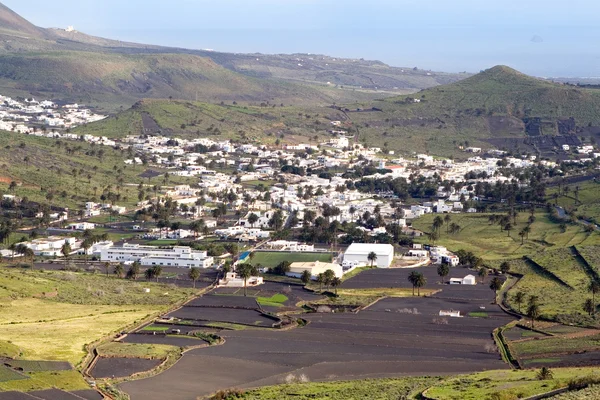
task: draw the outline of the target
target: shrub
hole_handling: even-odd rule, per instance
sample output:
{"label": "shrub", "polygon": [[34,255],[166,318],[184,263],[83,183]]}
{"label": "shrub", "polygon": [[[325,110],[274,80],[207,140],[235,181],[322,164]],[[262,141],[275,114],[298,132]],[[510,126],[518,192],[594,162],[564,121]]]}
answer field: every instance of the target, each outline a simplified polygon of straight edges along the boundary
{"label": "shrub", "polygon": [[236,389],[228,389],[226,390],[221,390],[217,392],[212,396],[211,395],[210,400],[229,400],[240,399],[244,397],[244,391]]}
{"label": "shrub", "polygon": [[600,384],[600,379],[599,377],[591,376],[584,376],[586,377],[575,378],[569,381],[568,385],[569,391],[572,391],[584,389],[591,385]]}

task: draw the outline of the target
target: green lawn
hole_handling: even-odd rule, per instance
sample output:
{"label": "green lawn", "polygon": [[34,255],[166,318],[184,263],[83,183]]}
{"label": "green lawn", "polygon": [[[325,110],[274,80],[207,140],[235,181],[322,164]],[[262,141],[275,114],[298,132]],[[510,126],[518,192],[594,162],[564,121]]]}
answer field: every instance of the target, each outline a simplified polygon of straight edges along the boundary
{"label": "green lawn", "polygon": [[270,297],[257,297],[257,302],[262,306],[281,307],[288,299],[288,297],[282,294],[276,294]]}
{"label": "green lawn", "polygon": [[516,342],[511,344],[511,347],[519,357],[524,357],[533,358],[537,356],[544,356],[549,354],[567,352],[580,352],[600,349],[600,334],[596,335],[576,338],[552,338],[552,337],[541,339]]}
{"label": "green lawn", "polygon": [[[461,228],[460,233],[454,235],[446,234],[445,229],[441,229],[441,238],[435,243],[451,250],[465,249],[487,260],[500,260],[508,258],[515,258],[546,250],[577,245],[591,245],[600,244],[600,235],[596,233],[591,234],[585,233],[582,226],[574,224],[568,224],[565,233],[561,232],[559,224],[552,222],[546,212],[539,212],[535,214],[536,220],[531,226],[531,232],[528,239],[522,244],[518,232],[526,225],[530,214],[526,212],[522,212],[518,215],[516,227],[511,231],[509,236],[506,231],[501,232],[498,224],[491,225],[488,221],[489,214],[451,214],[452,222],[457,223]],[[428,214],[414,220],[413,225],[416,229],[426,232],[430,232],[435,215]],[[425,236],[417,241],[429,244],[429,239]]]}
{"label": "green lawn", "polygon": [[273,268],[283,261],[289,261],[290,263],[297,262],[312,262],[316,261],[323,262],[331,262],[332,256],[330,253],[310,253],[292,252],[294,253],[286,252],[255,252],[253,258],[249,262],[254,265],[260,264],[263,267]]}

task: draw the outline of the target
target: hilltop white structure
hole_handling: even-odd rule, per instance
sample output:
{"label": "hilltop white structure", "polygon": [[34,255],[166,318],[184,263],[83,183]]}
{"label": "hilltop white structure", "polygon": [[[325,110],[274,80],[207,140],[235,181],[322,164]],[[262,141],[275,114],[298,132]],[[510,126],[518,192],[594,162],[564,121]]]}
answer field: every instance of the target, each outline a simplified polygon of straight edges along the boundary
{"label": "hilltop white structure", "polygon": [[190,247],[178,246],[170,248],[159,248],[151,246],[144,246],[136,244],[129,244],[125,243],[122,247],[114,247],[102,249],[101,254],[101,261],[106,262],[133,262],[138,261],[144,266],[168,266],[188,268],[196,267],[201,268],[208,268],[213,266],[214,262],[213,257],[207,255],[207,251],[194,251]]}
{"label": "hilltop white structure", "polygon": [[343,263],[343,267],[351,267],[359,265],[370,265],[371,263],[368,259],[368,255],[373,251],[377,256],[377,258],[372,265],[382,268],[389,268],[394,258],[394,247],[390,244],[353,243],[348,248],[344,254]]}

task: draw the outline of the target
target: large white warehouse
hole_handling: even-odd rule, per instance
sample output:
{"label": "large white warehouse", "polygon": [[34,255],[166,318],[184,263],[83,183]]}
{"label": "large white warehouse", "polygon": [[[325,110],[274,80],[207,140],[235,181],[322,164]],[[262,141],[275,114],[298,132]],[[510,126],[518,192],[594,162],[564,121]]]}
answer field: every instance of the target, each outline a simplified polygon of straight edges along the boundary
{"label": "large white warehouse", "polygon": [[348,248],[344,254],[343,265],[345,267],[350,267],[358,265],[371,265],[371,263],[368,259],[368,255],[373,251],[377,256],[377,260],[372,264],[380,268],[389,268],[394,258],[394,249],[393,245],[389,244],[352,243]]}

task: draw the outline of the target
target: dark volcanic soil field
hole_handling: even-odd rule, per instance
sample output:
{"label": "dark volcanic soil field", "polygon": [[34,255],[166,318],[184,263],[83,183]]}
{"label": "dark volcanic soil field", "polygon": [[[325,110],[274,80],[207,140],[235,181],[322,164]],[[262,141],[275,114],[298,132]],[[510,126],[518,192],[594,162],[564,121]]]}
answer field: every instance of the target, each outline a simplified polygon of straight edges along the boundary
{"label": "dark volcanic soil field", "polygon": [[[167,398],[175,400],[192,400],[220,389],[233,388],[246,388],[282,383],[287,374],[305,375],[312,381],[389,377],[407,375],[435,375],[507,368],[498,353],[493,350],[492,330],[512,320],[492,303],[493,293],[486,284],[473,286],[457,286],[441,285],[434,268],[422,268],[428,279],[427,288],[435,287],[443,290],[431,298],[415,297],[385,299],[358,313],[306,314],[302,317],[309,321],[308,326],[285,331],[252,328],[236,331],[221,331],[225,344],[190,351],[170,370],[149,379],[124,383],[120,386],[134,399],[149,400]],[[368,270],[344,283],[344,287],[409,287],[407,277],[411,270]],[[442,310],[461,310],[462,318],[440,317],[438,312]],[[488,318],[469,318],[468,312],[487,312]],[[469,270],[457,268],[452,276],[461,277],[470,274]]]}
{"label": "dark volcanic soil field", "polygon": [[137,373],[150,370],[158,366],[163,361],[159,359],[150,360],[152,359],[130,358],[99,358],[90,374],[96,378],[119,377],[125,377]]}

